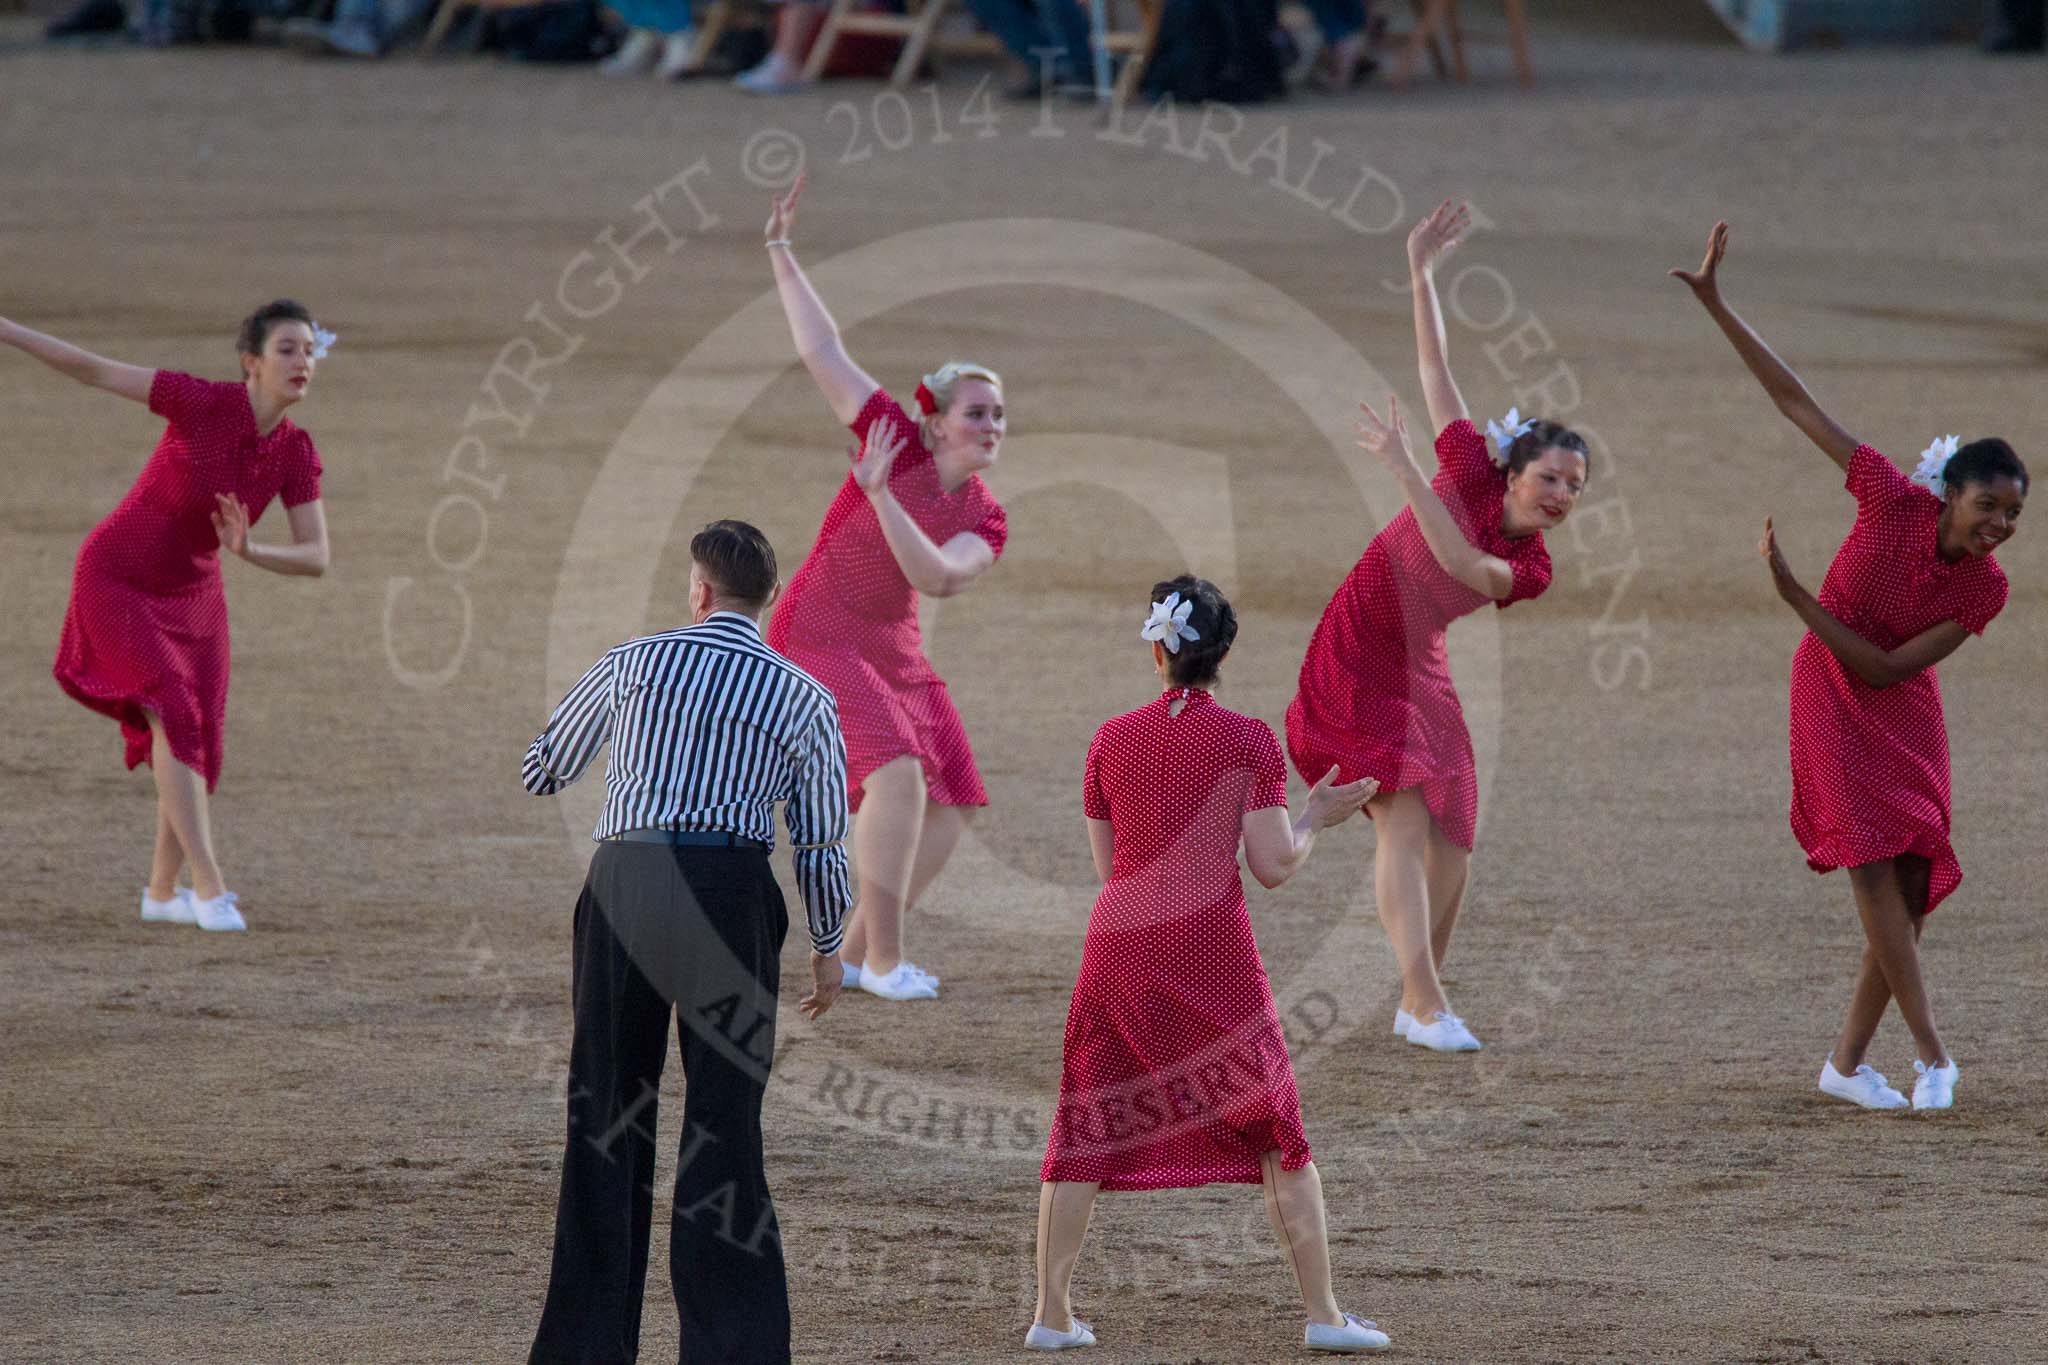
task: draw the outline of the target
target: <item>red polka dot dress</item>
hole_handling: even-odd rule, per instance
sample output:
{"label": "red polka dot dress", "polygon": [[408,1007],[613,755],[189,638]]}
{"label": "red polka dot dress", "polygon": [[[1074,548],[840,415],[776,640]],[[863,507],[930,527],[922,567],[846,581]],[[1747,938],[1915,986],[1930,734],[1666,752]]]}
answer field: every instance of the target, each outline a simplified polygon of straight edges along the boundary
{"label": "red polka dot dress", "polygon": [[[1931,862],[1927,909],[1931,910],[1958,887],[1963,876],[1950,844],[1951,797],[1948,747],[1938,678],[1933,667],[1887,688],[1873,688],[1854,676],[1810,631],[1794,653],[1790,688],[1791,825],[1811,867],[1820,873],[1913,853]],[[1886,651],[1951,619],[1980,636],[2008,598],[2006,577],[1991,557],[1944,560],[1938,545],[1942,500],[1905,477],[1879,451],[1859,445],[1848,464],[1846,486],[1857,502],[1856,521],[1829,567],[1817,600],[1852,631]]]}
{"label": "red polka dot dress", "polygon": [[1311,1160],[1285,1039],[1249,920],[1237,858],[1245,813],[1287,803],[1285,768],[1278,742],[1267,724],[1226,709],[1200,689],[1171,689],[1155,702],[1102,725],[1088,751],[1084,780],[1084,812],[1113,826],[1113,867],[1093,909],[1066,1027],[1059,1101],[1041,1174],[1044,1181],[1094,1181],[1113,1191],[1261,1182],[1260,1154],[1278,1149],[1285,1169],[1298,1169]]}
{"label": "red polka dot dress", "polygon": [[1336,765],[1344,782],[1371,776],[1385,792],[1416,787],[1445,837],[1468,851],[1474,846],[1477,818],[1476,765],[1468,731],[1447,662],[1446,633],[1449,623],[1492,602],[1500,608],[1541,595],[1551,582],[1552,566],[1541,534],[1509,539],[1501,529],[1507,475],[1490,460],[1486,440],[1467,419],[1449,424],[1435,441],[1440,468],[1431,482],[1462,534],[1481,550],[1512,564],[1511,593],[1498,601],[1457,581],[1438,563],[1421,534],[1412,508],[1404,508],[1371,542],[1324,612],[1310,643],[1285,721],[1289,752],[1297,771],[1312,784]]}
{"label": "red polka dot dress", "polygon": [[[849,473],[828,510],[813,548],[777,604],[766,638],[769,644],[829,688],[836,698],[848,755],[849,806],[858,811],[865,777],[891,760],[910,753],[920,758],[930,801],[943,805],[984,806],[987,799],[965,731],[945,685],[923,653],[917,616],[918,594],[895,560],[872,504]],[[864,445],[870,428],[885,417],[910,438],[890,469],[889,487],[914,522],[939,546],[964,531],[979,535],[999,557],[1008,538],[1005,512],[977,475],[947,493],[917,425],[885,391],[876,389],[849,426]]]}
{"label": "red polka dot dress", "polygon": [[321,465],[310,436],[288,420],[259,436],[246,387],[159,369],[152,378],[148,407],[169,424],[140,476],[120,505],[87,535],[75,563],[72,590],[53,672],[60,686],[78,701],[120,721],[129,769],[151,760],[151,737],[142,709],[154,710],[163,720],[172,753],[216,787],[222,766],[224,716],[229,674],[228,621],[212,518],[217,493],[236,493],[246,505],[252,525],[276,496],[291,507],[320,498]]}

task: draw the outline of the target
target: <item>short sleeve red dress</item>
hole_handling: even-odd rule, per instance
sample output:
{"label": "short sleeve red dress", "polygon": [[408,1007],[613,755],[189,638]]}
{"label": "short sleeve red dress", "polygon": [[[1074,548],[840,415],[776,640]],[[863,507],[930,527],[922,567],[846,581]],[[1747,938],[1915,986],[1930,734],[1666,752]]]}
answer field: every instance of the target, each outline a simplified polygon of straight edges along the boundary
{"label": "short sleeve red dress", "polygon": [[[922,651],[917,592],[896,563],[871,503],[849,473],[828,510],[813,548],[776,605],[766,641],[834,692],[846,743],[850,808],[859,810],[865,777],[886,763],[908,753],[920,758],[930,800],[942,805],[981,806],[988,803],[968,739],[946,686]],[[891,467],[888,486],[915,523],[940,546],[964,531],[979,535],[999,557],[1008,537],[1004,511],[978,475],[947,493],[915,423],[885,391],[877,388],[849,426],[864,444],[872,424],[887,417],[910,441]]]}
{"label": "short sleeve red dress", "polygon": [[[1950,843],[1951,795],[1948,746],[1938,677],[1933,667],[1888,688],[1873,688],[1856,677],[1809,631],[1794,652],[1790,688],[1791,825],[1811,867],[1820,873],[1912,853],[1931,862],[1927,911],[1936,907],[1963,879]],[[1856,521],[1828,568],[1818,599],[1821,606],[1861,637],[1888,651],[1942,622],[1954,620],[1980,636],[2005,603],[2008,589],[2004,572],[1990,556],[1945,560],[1938,549],[1942,500],[1908,479],[1882,454],[1864,444],[1852,454],[1845,484],[1857,503]]]}
{"label": "short sleeve red dress", "polygon": [[1289,1171],[1311,1161],[1285,1038],[1249,920],[1237,858],[1244,813],[1287,803],[1285,769],[1278,742],[1267,724],[1219,706],[1205,690],[1177,689],[1100,727],[1088,751],[1084,779],[1084,812],[1112,826],[1112,871],[1094,906],[1065,1030],[1060,1096],[1040,1178],[1047,1181],[1094,1181],[1113,1191],[1260,1182],[1260,1155],[1277,1149]]}
{"label": "short sleeve red dress", "polygon": [[1439,467],[1432,484],[1461,532],[1482,551],[1508,561],[1514,570],[1511,593],[1496,601],[1454,579],[1432,555],[1409,507],[1377,534],[1327,607],[1311,640],[1285,721],[1289,752],[1297,771],[1311,784],[1335,766],[1343,782],[1371,776],[1386,791],[1417,788],[1440,829],[1458,847],[1472,849],[1477,823],[1476,764],[1466,723],[1448,666],[1445,632],[1451,622],[1492,602],[1500,608],[1541,595],[1551,582],[1551,563],[1541,534],[1509,539],[1500,527],[1507,477],[1489,458],[1485,439],[1467,419],[1449,424],[1436,440]]}
{"label": "short sleeve red dress", "polygon": [[222,766],[224,717],[229,675],[228,618],[212,521],[216,493],[239,495],[253,524],[275,497],[292,507],[320,498],[321,465],[310,435],[285,418],[266,435],[259,434],[246,387],[159,369],[152,378],[148,406],[169,424],[141,474],[119,506],[87,535],[75,562],[73,585],[53,671],[60,686],[78,701],[120,721],[129,769],[150,760],[152,743],[143,708],[161,717],[174,756],[216,786]]}

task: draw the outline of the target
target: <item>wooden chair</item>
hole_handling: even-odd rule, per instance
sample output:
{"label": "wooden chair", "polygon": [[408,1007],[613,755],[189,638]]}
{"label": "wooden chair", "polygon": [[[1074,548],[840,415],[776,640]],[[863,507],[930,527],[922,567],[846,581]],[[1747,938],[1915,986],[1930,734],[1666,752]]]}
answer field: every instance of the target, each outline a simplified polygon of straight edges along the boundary
{"label": "wooden chair", "polygon": [[[1469,74],[1464,55],[1465,35],[1455,0],[1413,0],[1416,18],[1390,80],[1396,86],[1409,80],[1425,54],[1440,77],[1467,83]],[[1530,57],[1525,0],[1502,0],[1514,65],[1521,85],[1532,85],[1535,77]],[[1447,63],[1445,55],[1446,46],[1450,55]]]}
{"label": "wooden chair", "polygon": [[858,0],[834,0],[807,58],[802,75],[807,82],[819,80],[831,58],[833,49],[841,34],[865,34],[901,37],[904,45],[889,78],[890,87],[901,89],[915,79],[930,54],[997,55],[1003,51],[994,36],[979,32],[941,34],[939,27],[951,10],[953,0],[908,0],[904,15],[861,10]]}
{"label": "wooden chair", "polygon": [[[1116,79],[1112,99],[1120,107],[1126,105],[1136,93],[1144,68],[1155,48],[1163,15],[1165,0],[1133,0],[1138,20],[1136,27],[1125,29],[1110,27],[1105,33],[1103,47],[1108,53],[1125,56],[1125,64]],[[1101,0],[1113,23],[1114,0]]]}

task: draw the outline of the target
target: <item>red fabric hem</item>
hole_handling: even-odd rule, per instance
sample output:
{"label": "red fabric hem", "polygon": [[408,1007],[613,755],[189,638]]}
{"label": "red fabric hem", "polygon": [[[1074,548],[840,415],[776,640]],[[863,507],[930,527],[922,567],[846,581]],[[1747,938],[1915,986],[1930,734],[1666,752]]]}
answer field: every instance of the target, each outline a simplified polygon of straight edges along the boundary
{"label": "red fabric hem", "polygon": [[[1222,1183],[1257,1185],[1263,1183],[1263,1170],[1257,1158],[1249,1158],[1247,1163],[1214,1167],[1210,1173],[1148,1174],[1117,1175],[1099,1180],[1084,1171],[1061,1170],[1067,1163],[1046,1162],[1041,1169],[1041,1182],[1098,1183],[1104,1192],[1134,1192],[1154,1190],[1193,1188]],[[1300,1170],[1313,1160],[1313,1153],[1305,1144],[1298,1152],[1282,1154],[1281,1169],[1288,1171]]]}
{"label": "red fabric hem", "polygon": [[1889,852],[1858,857],[1853,861],[1825,861],[1813,851],[1807,851],[1806,864],[1815,873],[1825,875],[1835,870],[1867,865],[1906,855],[1926,858],[1930,864],[1928,897],[1924,913],[1929,914],[1958,889],[1963,880],[1960,864],[1947,840],[1922,838],[1909,840]]}
{"label": "red fabric hem", "polygon": [[[95,690],[87,680],[66,673],[60,666],[52,669],[53,678],[64,692],[87,708],[117,721],[123,735],[125,767],[131,771],[139,766],[152,766],[153,738],[143,712],[146,707],[162,717],[170,712],[153,698]],[[189,742],[181,742],[180,729],[166,722],[173,757],[204,777],[209,795],[216,789],[220,774],[218,767],[209,771],[203,753],[194,752]]]}

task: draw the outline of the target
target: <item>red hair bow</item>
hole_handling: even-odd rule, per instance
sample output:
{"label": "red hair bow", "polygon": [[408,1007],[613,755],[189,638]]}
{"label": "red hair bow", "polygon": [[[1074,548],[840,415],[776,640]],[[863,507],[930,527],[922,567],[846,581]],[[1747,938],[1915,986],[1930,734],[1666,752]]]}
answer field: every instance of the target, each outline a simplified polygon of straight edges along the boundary
{"label": "red hair bow", "polygon": [[928,417],[937,413],[937,402],[933,394],[924,382],[920,382],[916,389],[914,397],[922,413]]}

